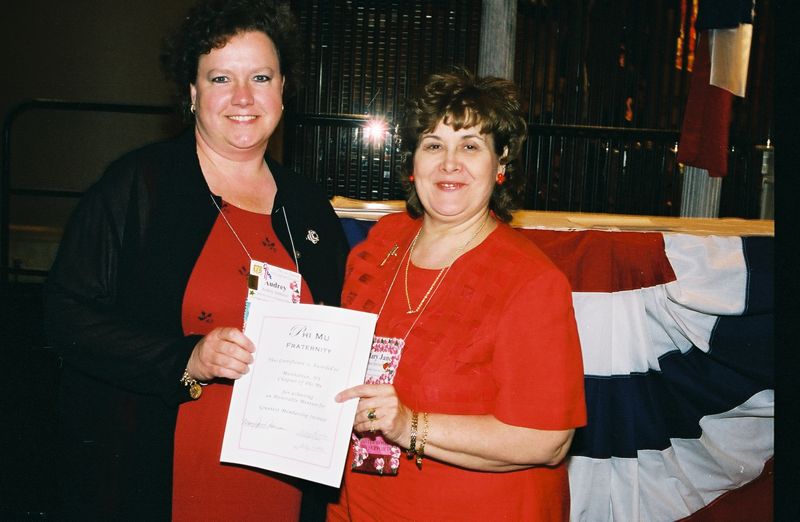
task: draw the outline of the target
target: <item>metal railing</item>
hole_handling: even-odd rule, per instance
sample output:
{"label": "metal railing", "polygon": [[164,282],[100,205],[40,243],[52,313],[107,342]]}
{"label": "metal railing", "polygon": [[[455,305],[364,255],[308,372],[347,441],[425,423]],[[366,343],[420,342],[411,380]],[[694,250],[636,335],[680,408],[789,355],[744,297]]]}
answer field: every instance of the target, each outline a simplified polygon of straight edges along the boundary
{"label": "metal railing", "polygon": [[[676,157],[679,132],[675,130],[586,125],[568,125],[529,123],[529,135],[524,152],[523,163],[527,178],[523,209],[676,216],[680,213],[682,175]],[[404,198],[404,193],[398,178],[398,152],[396,147],[394,122],[384,121],[376,140],[364,136],[372,118],[368,115],[348,114],[308,114],[287,112],[284,130],[284,160],[287,165],[320,184],[330,197],[337,195],[371,201]],[[9,266],[11,225],[9,210],[12,196],[40,196],[75,199],[81,195],[81,191],[11,186],[12,126],[20,114],[36,109],[166,115],[175,112],[172,107],[99,103],[79,103],[48,100],[36,100],[21,104],[10,113],[4,122],[2,174],[0,178],[0,257],[3,283],[11,276],[45,276],[46,270]],[[731,153],[732,180],[740,179],[749,172],[754,152],[751,147],[739,147]],[[733,197],[740,198],[748,195],[738,194],[740,182],[731,189]]]}
{"label": "metal railing", "polygon": [[[557,210],[676,215],[680,192],[675,159],[678,130],[640,129],[604,126],[543,124],[529,123],[529,136],[523,158],[523,167],[528,179],[524,207],[531,210]],[[404,193],[398,177],[398,161],[393,122],[385,122],[385,134],[377,140],[364,135],[371,117],[364,115],[324,115],[297,114],[289,116],[285,157],[293,169],[306,175],[324,187],[330,196],[337,195],[369,201],[404,198]]]}
{"label": "metal railing", "polygon": [[23,102],[12,109],[5,117],[2,132],[2,169],[0,173],[0,282],[7,283],[10,275],[43,277],[47,274],[46,270],[33,269],[10,266],[10,247],[11,233],[10,210],[12,196],[37,196],[61,198],[76,198],[81,197],[82,191],[12,186],[12,150],[13,128],[19,117],[31,111],[40,110],[58,111],[152,115],[165,115],[176,114],[175,108],[171,106],[145,105],[112,103],[76,102],[57,100],[38,99]]}

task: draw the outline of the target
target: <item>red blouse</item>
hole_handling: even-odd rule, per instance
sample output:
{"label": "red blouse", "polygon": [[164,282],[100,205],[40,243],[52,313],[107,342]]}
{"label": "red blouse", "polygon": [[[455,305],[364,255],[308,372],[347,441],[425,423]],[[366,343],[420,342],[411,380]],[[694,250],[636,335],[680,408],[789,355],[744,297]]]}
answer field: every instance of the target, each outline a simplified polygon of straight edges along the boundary
{"label": "red blouse", "polygon": [[[565,430],[586,424],[582,360],[569,285],[565,277],[534,244],[506,225],[500,225],[477,247],[464,254],[453,265],[407,339],[394,384],[401,401],[415,410],[436,413],[481,415],[490,413],[506,424],[548,430]],[[345,471],[341,499],[327,511],[331,520],[567,520],[570,509],[566,464],[502,473],[471,471],[426,458],[421,470],[403,457],[397,476],[377,476]],[[403,254],[422,223],[403,214],[386,216],[371,230],[367,240],[351,251],[342,298],[343,307],[373,312],[379,310]],[[416,315],[407,314],[402,267],[377,324],[376,336],[404,337]],[[419,303],[438,271],[412,268],[408,277],[412,304]],[[396,243],[398,254],[379,266]]]}
{"label": "red blouse", "polygon": [[[248,520],[295,521],[299,518],[300,493],[290,479],[253,468],[220,463],[222,441],[232,389],[232,381],[218,380],[204,388],[200,400],[184,403],[179,410],[175,439],[173,495],[173,520]],[[183,300],[183,329],[185,334],[205,334],[218,326],[242,327],[250,260],[229,226],[220,216],[216,221],[192,272]],[[295,271],[295,263],[273,232],[270,215],[252,213],[224,203],[222,210],[250,254],[254,259]],[[314,303],[309,289],[303,280],[301,294],[301,303]]]}

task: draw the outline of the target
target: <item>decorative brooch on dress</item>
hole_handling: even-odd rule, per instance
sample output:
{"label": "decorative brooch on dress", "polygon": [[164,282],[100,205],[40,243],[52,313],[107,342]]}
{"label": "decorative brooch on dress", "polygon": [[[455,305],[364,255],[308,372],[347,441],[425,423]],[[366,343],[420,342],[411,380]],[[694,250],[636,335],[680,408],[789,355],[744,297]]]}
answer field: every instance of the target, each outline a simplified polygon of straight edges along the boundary
{"label": "decorative brooch on dress", "polygon": [[384,266],[391,256],[393,256],[397,257],[398,244],[396,242],[379,265],[380,267]]}

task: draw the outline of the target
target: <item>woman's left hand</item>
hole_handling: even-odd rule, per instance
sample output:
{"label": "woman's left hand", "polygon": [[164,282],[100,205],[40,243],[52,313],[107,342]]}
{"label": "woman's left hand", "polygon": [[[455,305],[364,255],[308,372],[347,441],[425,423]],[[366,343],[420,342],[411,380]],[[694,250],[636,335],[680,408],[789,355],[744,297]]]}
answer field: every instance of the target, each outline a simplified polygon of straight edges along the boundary
{"label": "woman's left hand", "polygon": [[[537,465],[555,466],[565,457],[575,430],[541,430],[505,424],[491,414],[477,415],[466,415],[430,413],[425,416],[420,415],[419,420],[417,445],[421,443],[420,436],[425,440],[425,456],[450,464],[479,471],[502,472],[524,469]],[[385,439],[404,448],[408,448],[410,443],[412,410],[400,401],[394,386],[386,384],[363,384],[342,391],[335,398],[336,402],[343,402],[355,398],[359,399],[353,425],[356,432],[367,433],[371,430],[380,431]]]}
{"label": "woman's left hand", "polygon": [[338,402],[343,402],[355,398],[360,398],[353,426],[357,432],[381,431],[384,438],[403,447],[408,447],[410,436],[410,427],[412,411],[401,403],[393,385],[385,384],[363,384],[342,391],[334,398]]}

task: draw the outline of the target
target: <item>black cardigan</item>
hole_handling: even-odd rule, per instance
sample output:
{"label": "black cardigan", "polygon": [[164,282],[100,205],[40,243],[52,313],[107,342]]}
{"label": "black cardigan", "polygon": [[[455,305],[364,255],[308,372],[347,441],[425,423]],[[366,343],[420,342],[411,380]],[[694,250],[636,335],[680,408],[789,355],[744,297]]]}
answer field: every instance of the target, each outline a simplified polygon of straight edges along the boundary
{"label": "black cardigan", "polygon": [[[166,520],[171,512],[172,445],[178,404],[190,398],[179,380],[199,336],[183,336],[181,321],[182,298],[192,270],[218,214],[197,160],[194,132],[188,131],[176,139],[146,146],[115,161],[98,182],[87,191],[70,219],[45,288],[45,326],[49,342],[55,346],[61,358],[60,423],[63,463],[60,471],[66,516]],[[272,221],[276,234],[288,252],[293,252],[287,220],[301,272],[316,302],[338,306],[348,245],[336,214],[318,185],[266,158],[277,185]],[[306,238],[312,229],[319,238],[318,243]]]}

